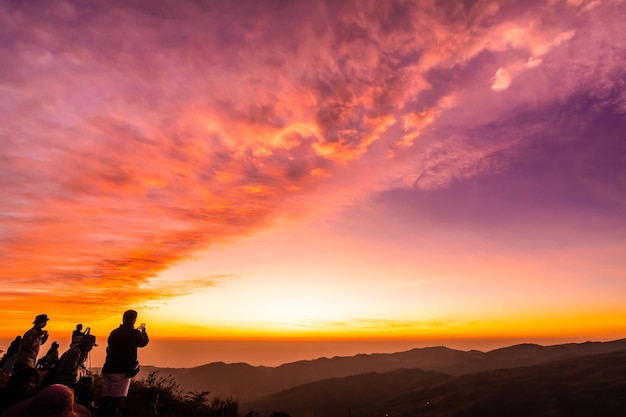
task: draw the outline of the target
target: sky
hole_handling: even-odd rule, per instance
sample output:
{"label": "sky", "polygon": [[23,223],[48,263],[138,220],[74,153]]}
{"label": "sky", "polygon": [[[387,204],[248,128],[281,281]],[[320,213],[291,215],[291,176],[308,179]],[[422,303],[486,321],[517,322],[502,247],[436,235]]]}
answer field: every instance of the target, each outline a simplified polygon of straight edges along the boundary
{"label": "sky", "polygon": [[[306,1],[273,0],[121,1],[5,1],[0,2],[0,302],[2,309],[0,336],[7,341],[29,329],[36,314],[48,313],[51,338],[64,339],[80,321],[99,337],[100,361],[109,331],[119,325],[124,309],[136,309],[154,341],[145,353],[152,364],[177,367],[227,359],[270,364],[335,352],[363,353],[436,343],[475,349],[513,341],[604,341],[626,337],[626,30],[622,22],[626,7],[624,0]],[[286,349],[266,348],[282,341]]]}

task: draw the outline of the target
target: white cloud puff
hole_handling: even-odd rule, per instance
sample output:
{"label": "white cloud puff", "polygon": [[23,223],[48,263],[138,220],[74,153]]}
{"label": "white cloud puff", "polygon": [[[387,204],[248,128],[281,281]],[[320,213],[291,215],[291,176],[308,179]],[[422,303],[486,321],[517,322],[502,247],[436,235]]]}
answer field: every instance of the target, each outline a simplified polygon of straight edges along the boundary
{"label": "white cloud puff", "polygon": [[497,70],[495,75],[493,78],[493,83],[491,87],[492,90],[497,92],[507,90],[512,82],[512,78],[510,74],[506,69],[501,67]]}

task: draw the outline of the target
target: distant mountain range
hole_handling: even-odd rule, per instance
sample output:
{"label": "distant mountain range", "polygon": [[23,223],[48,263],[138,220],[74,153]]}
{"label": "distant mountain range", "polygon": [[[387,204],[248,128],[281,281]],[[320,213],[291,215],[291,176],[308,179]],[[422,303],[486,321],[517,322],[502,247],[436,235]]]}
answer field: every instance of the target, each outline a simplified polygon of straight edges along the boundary
{"label": "distant mountain range", "polygon": [[378,416],[401,417],[573,417],[626,417],[626,350],[618,352],[580,356],[528,366],[494,370],[459,376],[415,369],[405,369],[382,373],[371,373],[341,378],[328,379],[303,385],[258,399],[241,402],[240,409],[245,412],[253,410],[263,416],[270,415],[272,411],[285,411],[294,417],[365,417]]}
{"label": "distant mountain range", "polygon": [[[544,346],[533,344],[522,344],[485,352],[473,350],[463,351],[441,347],[419,348],[393,354],[363,354],[350,357],[335,357],[289,363],[276,367],[253,366],[243,363],[227,364],[219,362],[192,368],[161,368],[144,366],[139,376],[144,377],[154,370],[162,376],[172,375],[184,391],[209,391],[211,396],[232,397],[238,399],[243,409],[264,410],[264,404],[275,410],[282,404],[300,412],[291,412],[294,417],[329,417],[336,415],[356,417],[361,409],[349,404],[360,404],[367,407],[389,407],[397,410],[411,407],[402,404],[402,395],[421,392],[418,397],[432,407],[409,415],[429,416],[446,414],[426,414],[434,405],[449,401],[447,388],[435,395],[429,394],[435,387],[461,385],[472,387],[478,403],[482,387],[489,381],[509,380],[523,382],[525,377],[531,381],[538,375],[544,375],[551,366],[556,366],[555,371],[564,372],[571,368],[583,372],[579,364],[588,363],[590,373],[597,364],[583,357],[602,354],[605,362],[622,361],[624,366],[622,377],[626,381],[626,339],[609,342],[588,342]],[[330,409],[310,414],[305,404],[326,404]],[[526,390],[521,395],[536,391],[523,384],[517,389],[512,384],[510,390]],[[322,392],[326,401],[314,400],[315,394]],[[519,369],[541,364],[536,371]],[[510,417],[523,414],[502,413],[496,415]],[[341,409],[344,414],[333,414],[329,411]],[[607,355],[613,352],[621,352],[621,355]],[[603,370],[595,370],[594,376]],[[626,411],[618,417],[626,417]],[[356,400],[348,404],[347,399]],[[589,415],[608,416],[594,413]]]}

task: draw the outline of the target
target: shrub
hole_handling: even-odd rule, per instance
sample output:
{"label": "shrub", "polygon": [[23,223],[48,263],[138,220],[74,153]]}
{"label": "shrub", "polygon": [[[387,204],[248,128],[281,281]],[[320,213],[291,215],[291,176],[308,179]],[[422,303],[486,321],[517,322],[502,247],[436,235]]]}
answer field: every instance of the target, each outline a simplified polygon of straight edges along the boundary
{"label": "shrub", "polygon": [[237,417],[238,409],[238,401],[229,397],[225,399],[217,397],[209,398],[209,392],[183,392],[172,376],[163,377],[156,371],[149,374],[147,378],[132,381],[130,390],[124,408],[124,415],[138,417]]}

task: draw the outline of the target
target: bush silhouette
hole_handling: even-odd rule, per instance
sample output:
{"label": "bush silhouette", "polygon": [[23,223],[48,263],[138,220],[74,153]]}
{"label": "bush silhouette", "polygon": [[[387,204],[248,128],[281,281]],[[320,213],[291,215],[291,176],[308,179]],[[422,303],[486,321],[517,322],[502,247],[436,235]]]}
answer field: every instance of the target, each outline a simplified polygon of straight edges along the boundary
{"label": "bush silhouette", "polygon": [[184,393],[172,376],[161,377],[158,371],[150,373],[147,378],[132,381],[124,409],[124,415],[136,417],[187,417],[238,417],[238,401],[232,398],[209,397],[209,392],[192,392]]}

